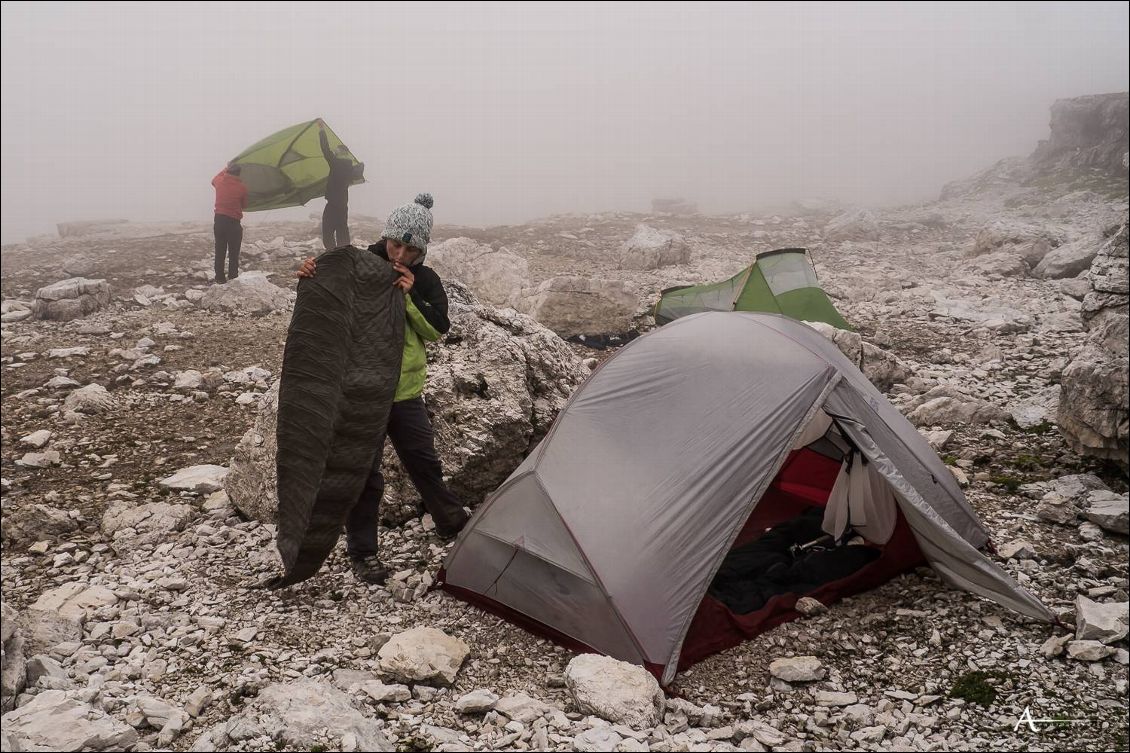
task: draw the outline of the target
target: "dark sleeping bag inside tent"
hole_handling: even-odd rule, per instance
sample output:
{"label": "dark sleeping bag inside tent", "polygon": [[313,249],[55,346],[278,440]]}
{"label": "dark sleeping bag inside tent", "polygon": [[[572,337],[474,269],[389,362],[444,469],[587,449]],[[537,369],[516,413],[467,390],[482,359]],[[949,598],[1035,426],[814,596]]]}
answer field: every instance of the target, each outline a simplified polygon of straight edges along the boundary
{"label": "dark sleeping bag inside tent", "polygon": [[[830,550],[831,562],[823,556],[797,558],[790,554],[778,558],[780,579],[774,579],[754,592],[739,590],[745,582],[739,575],[753,572],[754,558],[767,556],[750,545],[767,538],[771,548],[778,550],[787,541],[807,543],[823,536],[821,522],[830,493],[841,470],[841,460],[813,450],[811,446],[793,451],[748,518],[718,570],[723,577],[713,581],[694,616],[678,662],[681,669],[801,615],[794,608],[798,599],[806,595],[828,606],[845,597],[875,588],[924,561],[914,536],[901,512],[891,538],[883,546],[853,544]],[[837,562],[835,557],[846,557],[847,561]],[[756,600],[764,601],[761,606],[754,606]]]}
{"label": "dark sleeping bag inside tent", "polygon": [[[720,567],[708,591],[709,595],[720,601],[736,614],[746,614],[760,609],[774,596],[788,593],[803,594],[813,591],[821,585],[841,579],[860,569],[880,556],[879,550],[869,546],[849,545],[835,546],[821,529],[824,513],[822,507],[810,507],[797,517],[774,526],[757,539],[730,551]],[[814,542],[821,542],[810,548],[802,548]]]}
{"label": "dark sleeping bag inside tent", "polygon": [[404,340],[405,308],[403,293],[392,284],[397,276],[389,263],[370,251],[348,246],[326,252],[317,258],[317,276],[301,280],[284,351],[278,407],[277,443],[278,521],[277,544],[286,572],[266,585],[273,588],[293,585],[315,574],[334,547],[350,511],[357,502],[384,437],[399,375]]}

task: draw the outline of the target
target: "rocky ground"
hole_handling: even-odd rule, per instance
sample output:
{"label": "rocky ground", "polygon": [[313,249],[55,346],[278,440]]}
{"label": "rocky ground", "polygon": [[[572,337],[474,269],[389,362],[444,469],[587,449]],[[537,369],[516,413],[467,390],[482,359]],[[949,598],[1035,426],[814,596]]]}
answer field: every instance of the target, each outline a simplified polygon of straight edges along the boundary
{"label": "rocky ground", "polygon": [[[340,548],[316,578],[281,593],[255,588],[277,568],[272,525],[239,513],[223,488],[223,475],[279,370],[296,265],[319,248],[315,222],[249,225],[243,248],[244,286],[210,287],[211,227],[118,225],[3,248],[3,575],[5,688],[27,685],[23,694],[5,699],[4,747],[69,744],[99,749],[398,749],[715,750],[942,749],[1119,750],[1127,747],[1126,512],[1087,521],[1079,514],[1107,499],[1125,510],[1126,474],[1117,464],[1076,454],[1055,423],[1061,375],[1086,336],[1081,301],[1089,289],[1090,258],[1126,216],[1125,184],[1025,185],[997,172],[930,205],[871,212],[796,209],[766,216],[587,214],[494,228],[437,227],[437,239],[470,238],[438,261],[476,272],[464,249],[514,275],[504,290],[475,290],[486,303],[530,311],[560,334],[618,335],[652,326],[646,313],[666,286],[720,280],[748,266],[753,252],[787,246],[809,247],[824,286],[862,337],[902,362],[887,396],[930,436],[993,535],[1001,565],[1096,645],[1051,640],[1068,632],[1025,621],[991,603],[948,588],[927,568],[762,635],[680,674],[661,714],[644,687],[643,717],[624,715],[608,700],[588,702],[571,653],[439,592],[425,590],[446,551],[424,520],[382,530],[381,544],[397,576],[387,589],[354,580]],[[106,280],[110,302],[82,318],[61,322],[27,316],[39,288],[73,277]],[[561,290],[600,298],[580,321],[558,321],[549,293]],[[672,241],[645,262],[627,252],[642,223]],[[558,360],[602,359],[610,353],[574,342]],[[1092,617],[1090,600],[1121,608],[1121,618]],[[770,672],[773,660],[807,656],[810,664]],[[168,478],[193,466],[209,466],[183,484]],[[1054,724],[1015,726],[1025,710]],[[362,221],[354,235],[375,240],[378,224]]]}

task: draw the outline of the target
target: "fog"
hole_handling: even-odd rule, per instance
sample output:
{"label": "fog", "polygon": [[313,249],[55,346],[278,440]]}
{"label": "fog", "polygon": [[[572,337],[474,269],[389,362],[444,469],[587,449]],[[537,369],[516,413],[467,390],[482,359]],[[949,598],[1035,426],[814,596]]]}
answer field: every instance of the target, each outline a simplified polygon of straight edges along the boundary
{"label": "fog", "polygon": [[[800,198],[825,198],[868,207],[934,199],[944,182],[969,175],[1002,157],[1028,153],[1047,132],[1049,106],[1058,98],[1128,89],[1128,3],[974,4],[711,4],[554,5],[407,3],[366,6],[320,3],[2,5],[2,241],[53,231],[56,222],[85,219],[212,220],[211,178],[229,159],[265,135],[298,122],[322,116],[366,165],[367,184],[351,189],[351,212],[379,216],[423,190],[434,193],[436,222],[481,225],[521,222],[556,212],[646,210],[654,197],[684,197],[708,212],[747,211]],[[304,208],[253,214],[248,220],[306,217],[324,205],[318,198]]]}

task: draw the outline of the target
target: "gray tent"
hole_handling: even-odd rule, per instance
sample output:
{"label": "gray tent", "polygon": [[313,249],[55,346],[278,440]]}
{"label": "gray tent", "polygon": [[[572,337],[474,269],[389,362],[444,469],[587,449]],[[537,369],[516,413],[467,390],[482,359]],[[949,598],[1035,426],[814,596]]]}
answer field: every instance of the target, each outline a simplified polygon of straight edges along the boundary
{"label": "gray tent", "polygon": [[[834,345],[804,324],[775,314],[712,312],[687,316],[630,343],[599,367],[562,410],[547,436],[477,512],[446,561],[439,581],[452,593],[575,648],[594,651],[649,667],[666,685],[682,667],[792,617],[797,594],[776,597],[754,615],[734,615],[706,593],[734,541],[785,517],[798,503],[825,506],[824,530],[842,529],[844,517],[871,515],[870,526],[857,526],[882,551],[879,561],[813,594],[825,602],[872,587],[927,560],[944,580],[1035,619],[1055,621],[1051,611],[978,551],[989,538],[952,475],[923,438]],[[850,500],[844,480],[853,456],[868,468],[873,499],[862,505]]]}

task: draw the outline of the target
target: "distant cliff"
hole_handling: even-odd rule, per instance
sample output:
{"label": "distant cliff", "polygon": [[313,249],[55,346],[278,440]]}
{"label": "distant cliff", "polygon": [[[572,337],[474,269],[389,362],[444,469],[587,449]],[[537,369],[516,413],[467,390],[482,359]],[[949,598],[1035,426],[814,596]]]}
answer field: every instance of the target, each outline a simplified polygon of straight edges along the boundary
{"label": "distant cliff", "polygon": [[1050,138],[1040,142],[1030,159],[1034,166],[1043,171],[1070,168],[1097,168],[1126,177],[1128,165],[1128,129],[1130,114],[1128,92],[1087,96],[1055,101],[1051,109]]}
{"label": "distant cliff", "polygon": [[1096,189],[1105,194],[1125,193],[1125,186],[1130,158],[1130,143],[1127,138],[1130,127],[1130,93],[1122,92],[1058,100],[1051,106],[1050,137],[1042,141],[1028,158],[1007,158],[972,177],[946,184],[940,198],[945,199],[979,193],[1005,186],[1031,186],[1049,188],[1058,185],[1061,190]]}

